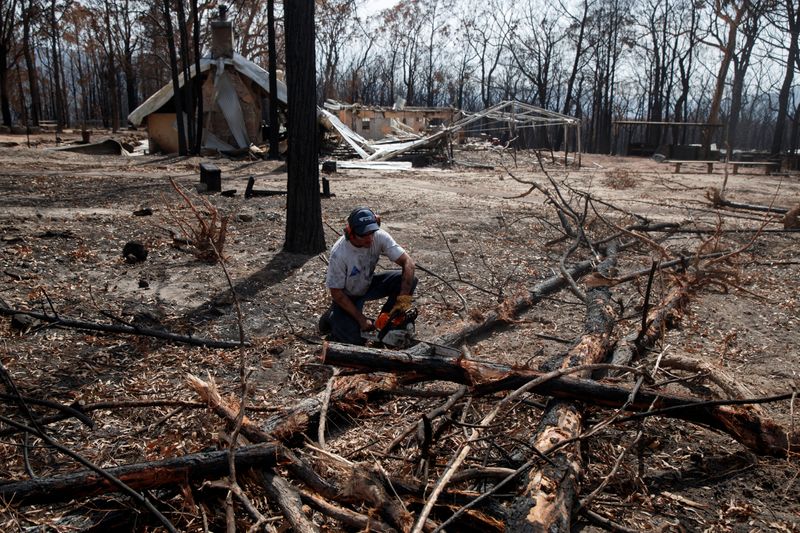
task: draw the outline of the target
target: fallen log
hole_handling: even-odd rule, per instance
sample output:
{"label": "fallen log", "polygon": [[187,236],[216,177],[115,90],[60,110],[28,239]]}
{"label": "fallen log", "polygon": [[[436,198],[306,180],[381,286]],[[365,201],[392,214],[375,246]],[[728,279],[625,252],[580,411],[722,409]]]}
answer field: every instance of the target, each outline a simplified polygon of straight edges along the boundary
{"label": "fallen log", "polygon": [[[536,394],[569,400],[576,400],[603,407],[619,408],[627,404],[626,411],[643,414],[651,409],[670,408],[664,415],[698,424],[727,434],[757,454],[785,457],[788,451],[800,451],[800,435],[789,435],[787,431],[771,420],[758,417],[751,411],[731,405],[717,405],[724,402],[708,402],[692,397],[665,394],[642,388],[630,402],[631,389],[604,382],[562,376],[545,381],[530,390]],[[472,386],[474,394],[487,394],[505,390],[514,390],[534,379],[542,378],[545,373],[463,358],[416,355],[408,352],[362,347],[337,343],[325,343],[321,357],[324,364],[368,370],[372,372],[392,372],[413,375],[419,379],[451,381]],[[732,403],[759,403],[759,399],[727,402]]]}
{"label": "fallen log", "polygon": [[205,339],[176,334],[171,332],[122,324],[103,324],[65,318],[60,316],[53,316],[32,311],[9,308],[0,305],[0,315],[11,316],[20,314],[32,317],[56,327],[71,328],[75,329],[146,336],[157,338],[168,341],[211,348],[236,348],[242,346],[240,342]]}
{"label": "fallen log", "polygon": [[[583,430],[583,407],[572,401],[549,400],[538,428],[531,441],[533,448],[542,452],[572,440],[547,456],[551,460],[526,474],[524,490],[512,503],[508,517],[507,526],[512,531],[534,531],[571,532],[572,514],[579,491],[578,481],[582,468],[580,442],[576,439]],[[611,304],[611,292],[608,286],[596,286],[588,289],[584,334],[576,345],[565,354],[561,368],[571,368],[602,363],[611,350],[611,336],[615,324],[616,314]],[[597,267],[597,273],[604,276],[610,276],[616,264],[616,248],[611,246],[609,256]],[[576,372],[577,377],[590,378],[591,370]]]}
{"label": "fallen log", "polygon": [[790,210],[787,208],[754,204],[749,204],[730,201],[725,198],[724,191],[720,191],[719,189],[713,187],[706,190],[706,196],[712,203],[713,207],[727,207],[735,209],[742,209],[751,211],[781,214],[785,214]]}
{"label": "fallen log", "polygon": [[[229,450],[192,454],[165,460],[134,464],[105,469],[107,472],[135,490],[152,489],[169,485],[176,485],[191,481],[219,478],[229,474]],[[95,472],[85,470],[69,474],[47,478],[40,478],[0,484],[0,500],[14,506],[52,503],[95,496],[110,493],[119,492],[119,487]],[[238,447],[235,452],[235,465],[237,470],[274,465],[280,457],[282,446],[275,443],[265,443],[249,446]]]}

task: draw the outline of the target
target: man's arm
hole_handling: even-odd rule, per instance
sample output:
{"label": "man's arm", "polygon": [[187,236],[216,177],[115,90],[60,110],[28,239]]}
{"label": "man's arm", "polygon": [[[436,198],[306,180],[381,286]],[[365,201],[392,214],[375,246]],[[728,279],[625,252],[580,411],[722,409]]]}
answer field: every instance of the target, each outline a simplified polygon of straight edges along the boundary
{"label": "man's arm", "polygon": [[415,271],[415,264],[413,260],[409,255],[410,254],[404,252],[395,262],[402,267],[402,275],[400,295],[410,295],[412,290]]}
{"label": "man's arm", "polygon": [[357,308],[350,298],[346,295],[342,289],[334,288],[329,288],[333,302],[346,311],[358,323],[361,330],[366,332],[374,328],[373,321],[365,317],[361,311]]}

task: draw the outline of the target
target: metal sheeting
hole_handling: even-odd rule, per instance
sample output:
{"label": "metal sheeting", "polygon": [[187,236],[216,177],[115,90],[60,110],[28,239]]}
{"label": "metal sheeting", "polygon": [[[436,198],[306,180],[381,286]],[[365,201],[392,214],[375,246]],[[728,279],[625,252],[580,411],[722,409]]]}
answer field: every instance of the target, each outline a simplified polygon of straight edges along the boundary
{"label": "metal sheeting", "polygon": [[243,114],[238,95],[229,74],[224,68],[224,64],[220,60],[220,64],[217,68],[214,83],[215,90],[214,97],[224,116],[228,125],[229,129],[239,148],[245,148],[251,144],[248,135]]}

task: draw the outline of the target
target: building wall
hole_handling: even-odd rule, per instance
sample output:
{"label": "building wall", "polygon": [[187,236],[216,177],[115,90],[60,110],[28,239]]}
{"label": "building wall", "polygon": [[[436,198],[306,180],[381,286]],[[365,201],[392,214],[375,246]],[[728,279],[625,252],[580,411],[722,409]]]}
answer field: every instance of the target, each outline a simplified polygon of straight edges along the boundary
{"label": "building wall", "polygon": [[149,146],[150,153],[158,152],[173,153],[178,153],[178,141],[176,117],[176,113],[152,113],[146,117]]}
{"label": "building wall", "polygon": [[428,129],[440,124],[451,125],[456,118],[456,110],[448,108],[440,108],[434,109],[422,108],[418,109],[408,108],[401,110],[374,108],[362,108],[355,107],[339,109],[336,114],[340,120],[354,131],[367,139],[378,140],[394,134],[391,124],[392,119],[411,128],[415,133],[422,134],[428,133]]}

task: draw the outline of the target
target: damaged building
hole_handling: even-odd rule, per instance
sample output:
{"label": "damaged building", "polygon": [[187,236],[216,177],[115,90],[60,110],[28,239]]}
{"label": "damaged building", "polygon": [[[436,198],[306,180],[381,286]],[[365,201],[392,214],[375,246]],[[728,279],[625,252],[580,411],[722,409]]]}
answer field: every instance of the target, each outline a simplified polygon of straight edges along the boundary
{"label": "damaged building", "polygon": [[349,104],[329,100],[324,103],[324,108],[334,115],[354,132],[367,140],[379,140],[393,137],[422,136],[441,128],[450,126],[464,116],[460,111],[452,107],[445,108],[413,107],[404,105],[401,101],[392,107],[366,106],[357,103]]}
{"label": "damaged building", "polygon": [[[212,41],[210,57],[201,58],[199,75],[203,98],[203,130],[202,147],[207,150],[230,151],[241,150],[262,142],[263,116],[267,113],[269,97],[269,76],[267,71],[234,51],[232,24],[221,9],[219,18],[211,22]],[[178,151],[178,136],[173,83],[168,83],[128,115],[128,120],[132,125],[138,127],[144,124],[147,130],[150,152],[160,152],[172,153]],[[287,93],[285,82],[277,79],[277,97],[279,110],[285,116]],[[181,74],[179,81],[181,95],[185,97],[186,81]],[[197,74],[196,69],[192,65],[190,79],[195,81]]]}

